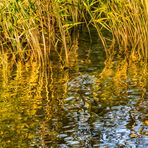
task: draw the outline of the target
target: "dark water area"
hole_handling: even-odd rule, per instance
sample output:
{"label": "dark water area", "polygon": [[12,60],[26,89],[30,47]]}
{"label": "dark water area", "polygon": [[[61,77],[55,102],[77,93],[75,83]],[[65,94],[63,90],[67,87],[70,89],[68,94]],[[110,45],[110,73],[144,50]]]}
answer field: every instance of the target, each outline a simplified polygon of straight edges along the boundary
{"label": "dark water area", "polygon": [[45,71],[41,66],[36,63],[29,63],[23,64],[18,62],[16,66],[7,63],[1,66],[0,75],[0,147],[5,148],[16,148],[14,147],[29,148],[33,147],[36,148],[46,148],[50,147],[57,148],[92,148],[148,148],[148,104],[147,77],[140,77],[142,69],[133,63],[129,70],[126,62],[122,65],[114,64],[114,67],[105,64],[105,56],[100,43],[96,38],[96,33],[92,38],[93,41],[91,45],[89,41],[88,33],[84,32],[79,42],[77,57],[75,60],[71,56],[72,68],[65,69],[56,61],[51,61]]}

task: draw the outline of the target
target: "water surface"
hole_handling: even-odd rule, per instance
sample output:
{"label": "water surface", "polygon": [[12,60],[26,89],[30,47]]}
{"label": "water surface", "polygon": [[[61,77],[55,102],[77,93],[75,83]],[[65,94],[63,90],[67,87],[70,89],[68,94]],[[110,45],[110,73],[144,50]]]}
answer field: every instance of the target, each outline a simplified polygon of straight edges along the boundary
{"label": "water surface", "polygon": [[10,63],[4,60],[0,72],[0,143],[1,147],[21,147],[25,148],[32,147],[56,147],[67,148],[72,147],[77,148],[82,147],[86,148],[97,147],[107,147],[111,148],[120,147],[144,148],[148,147],[148,104],[147,77],[141,77],[143,69],[135,63],[131,64],[129,68],[127,61],[120,63],[116,61],[112,61],[113,64],[104,64],[105,56],[100,43],[92,37],[94,43],[90,44],[89,39],[85,39],[88,34],[83,33],[84,39],[80,40],[78,47],[77,59],[71,58],[71,68],[64,68],[60,62],[53,58],[45,68],[35,62],[29,63],[30,62],[23,63],[19,61],[17,63]]}

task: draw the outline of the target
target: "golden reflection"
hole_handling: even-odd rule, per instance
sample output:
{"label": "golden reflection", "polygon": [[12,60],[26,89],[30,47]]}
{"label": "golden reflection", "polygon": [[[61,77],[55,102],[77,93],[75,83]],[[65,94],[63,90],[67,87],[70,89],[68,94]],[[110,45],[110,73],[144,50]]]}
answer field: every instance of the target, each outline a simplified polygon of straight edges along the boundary
{"label": "golden reflection", "polygon": [[[126,126],[126,127],[130,129],[131,132],[129,136],[132,138],[136,138],[141,135],[147,135],[147,131],[145,128],[148,124],[147,125],[148,117],[148,112],[147,105],[148,107],[147,94],[148,85],[147,84],[148,80],[147,75],[148,77],[147,64],[145,63],[135,62],[127,60],[123,60],[121,61],[112,61],[106,62],[105,68],[103,69],[102,73],[97,76],[96,84],[94,86],[94,96],[95,102],[100,105],[102,110],[107,107],[111,107],[116,105],[120,105],[124,104],[130,107],[131,107],[129,122]],[[143,125],[136,132],[136,127],[139,121],[137,121],[137,114],[139,114],[139,119]],[[130,103],[130,99],[135,100],[135,104],[134,106]]]}
{"label": "golden reflection", "polygon": [[102,73],[97,76],[97,80],[96,81],[97,85],[94,86],[95,91],[94,93],[96,100],[111,101],[112,101],[116,98],[119,98],[120,96],[120,100],[126,99],[128,95],[128,89],[130,89],[130,87],[135,87],[141,91],[141,97],[144,97],[145,91],[146,93],[147,79],[147,65],[142,63],[138,63],[130,62],[127,60],[123,60],[121,61],[114,61],[116,62],[110,61],[106,62],[105,68],[103,69]]}
{"label": "golden reflection", "polygon": [[[46,142],[48,137],[48,141],[52,140],[56,137],[56,133],[53,131],[58,131],[61,127],[60,122],[55,123],[54,127],[49,127],[49,124],[53,118],[53,117],[58,120],[61,120],[62,117],[61,110],[63,110],[63,103],[67,90],[67,82],[69,78],[68,72],[65,71],[61,68],[57,69],[50,63],[45,68],[41,67],[41,65],[36,62],[30,62],[24,63],[18,60],[14,67],[10,63],[10,61],[5,64],[2,63],[0,73],[1,78],[0,83],[2,84],[0,87],[1,92],[0,93],[0,128],[1,126],[0,133],[0,140],[1,146],[6,147],[6,146],[13,147],[26,147],[29,145],[33,145],[36,143],[43,146]],[[13,67],[13,69],[10,68]]]}
{"label": "golden reflection", "polygon": [[[64,108],[64,100],[67,96],[67,90],[68,92],[67,84],[70,78],[68,70],[64,70],[63,65],[54,61],[47,62],[43,64],[33,61],[29,61],[25,63],[21,61],[13,61],[11,62],[7,55],[1,55],[0,82],[0,142],[3,147],[18,147],[39,146],[44,147],[58,143],[58,134],[63,132],[63,122],[66,112]],[[144,126],[147,126],[147,78],[147,65],[143,63],[133,62],[128,60],[116,61],[108,60],[106,63],[102,73],[95,73],[93,85],[93,97],[98,106],[101,106],[99,111],[107,107],[111,107],[117,105],[128,105],[130,108],[129,97],[138,97],[133,112],[139,112],[143,115],[140,119]],[[125,125],[131,130],[130,137],[136,137],[134,129],[136,123],[136,119],[134,114],[130,114],[129,125]],[[69,61],[71,66],[77,66],[77,58],[75,63],[74,61],[77,54],[77,52],[71,53],[76,55]],[[80,98],[83,98],[83,92],[81,86],[76,95],[80,94]],[[147,135],[147,131],[140,129],[142,135]],[[92,101],[88,102],[90,107]]]}
{"label": "golden reflection", "polygon": [[106,107],[108,105],[110,106],[120,104],[128,101],[127,96],[127,91],[128,87],[127,78],[128,74],[127,73],[128,65],[127,61],[123,61],[118,63],[117,61],[113,62],[114,61],[107,61],[105,67],[102,72],[102,73],[97,76],[96,84],[94,89],[95,89],[94,93],[95,99],[97,102],[103,103]]}
{"label": "golden reflection", "polygon": [[[60,132],[60,130],[62,127],[61,120],[62,122],[63,105],[64,99],[67,92],[67,83],[69,79],[69,77],[68,72],[64,71],[61,67],[61,69],[54,69],[54,65],[50,64],[49,69],[47,69],[47,72],[51,72],[49,73],[51,74],[45,73],[44,83],[43,98],[43,104],[44,108],[43,109],[44,114],[44,118],[40,123],[40,125],[39,132],[42,138],[42,141],[40,141],[43,146],[46,146],[46,144],[50,144],[51,140],[52,142],[52,143],[57,141],[57,135],[59,134],[58,131]],[[53,119],[55,120],[54,125],[49,126]]]}
{"label": "golden reflection", "polygon": [[[50,57],[54,52],[53,59],[51,57],[50,61],[46,59],[42,62],[37,62],[35,58],[31,56],[26,63],[20,59],[16,59],[16,55],[1,54],[0,57],[0,120],[0,142],[2,147],[27,147],[31,145],[46,146],[47,142],[56,141],[58,132],[60,132],[62,125],[62,117],[64,113],[64,108],[63,106],[67,91],[67,83],[69,79],[69,71],[64,68],[65,65],[62,59],[62,52],[52,50]],[[70,57],[69,61],[69,65],[65,66],[74,67],[77,65],[77,60],[78,38],[76,37],[73,41],[71,48],[68,53]],[[52,119],[56,120],[52,126]]]}

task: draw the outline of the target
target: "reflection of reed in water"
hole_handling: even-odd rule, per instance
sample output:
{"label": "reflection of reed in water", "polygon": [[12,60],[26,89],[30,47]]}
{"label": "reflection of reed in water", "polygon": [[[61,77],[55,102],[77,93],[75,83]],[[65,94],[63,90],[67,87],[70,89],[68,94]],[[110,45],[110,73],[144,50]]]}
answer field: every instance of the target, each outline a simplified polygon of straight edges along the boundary
{"label": "reflection of reed in water", "polygon": [[[66,94],[67,88],[66,84],[69,78],[67,72],[60,69],[54,68],[54,65],[50,65],[47,69],[47,67],[43,68],[41,65],[36,62],[30,62],[22,63],[20,60],[16,63],[5,61],[5,63],[1,64],[0,76],[1,90],[0,94],[1,98],[0,105],[0,117],[1,115],[0,122],[1,128],[0,137],[2,137],[1,142],[1,146],[8,146],[15,147],[19,146],[23,147],[27,147],[31,145],[46,145],[46,141],[54,141],[54,139],[60,130],[61,128],[60,122],[62,117],[61,110],[63,110],[63,100]],[[55,125],[52,126],[52,121],[53,117],[55,121],[56,119]]]}
{"label": "reflection of reed in water", "polygon": [[[96,103],[102,106],[108,107],[108,106],[112,108],[114,106],[120,106],[124,105],[130,107],[130,111],[128,112],[129,118],[129,120],[127,120],[128,124],[127,123],[126,128],[129,128],[131,132],[129,136],[132,138],[136,138],[142,135],[146,135],[147,134],[146,130],[147,122],[147,91],[147,73],[148,75],[147,69],[147,65],[143,63],[138,62],[134,62],[123,60],[125,61],[112,61],[108,63],[106,63],[105,67],[100,75],[97,77],[96,84],[94,88],[94,98]],[[139,125],[140,123],[143,124],[141,128]]]}
{"label": "reflection of reed in water", "polygon": [[[96,96],[96,100],[102,100],[103,103],[105,101],[109,103],[109,100],[112,100],[114,104],[115,103],[121,102],[128,99],[128,92],[131,87],[135,87],[138,89],[142,90],[141,97],[145,92],[147,80],[146,78],[147,76],[147,66],[142,63],[134,63],[124,60],[120,61],[109,61],[109,63],[106,63],[105,67],[102,72],[102,73],[97,76],[97,80],[96,81],[97,85],[95,85],[94,90],[95,88],[94,95]],[[114,101],[117,99],[119,101]]]}

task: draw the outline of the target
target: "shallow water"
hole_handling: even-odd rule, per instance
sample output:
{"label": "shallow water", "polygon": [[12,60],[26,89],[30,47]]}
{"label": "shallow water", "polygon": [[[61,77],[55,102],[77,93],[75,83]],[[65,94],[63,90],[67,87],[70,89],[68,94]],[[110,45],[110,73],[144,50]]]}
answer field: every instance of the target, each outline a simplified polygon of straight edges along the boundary
{"label": "shallow water", "polygon": [[[17,65],[9,64],[5,64],[1,66],[0,75],[0,147],[11,147],[9,148],[18,147],[57,147],[66,148],[70,147],[77,148],[82,147],[86,148],[97,147],[104,147],[115,148],[121,147],[144,148],[148,147],[148,101],[147,78],[140,79],[140,75],[141,69],[133,64],[129,71],[127,70],[126,63],[121,66],[122,68],[118,71],[115,67],[104,66],[105,57],[103,52],[102,52],[100,43],[93,39],[94,43],[90,45],[89,40],[81,40],[79,44],[78,54],[78,58],[74,64],[72,58],[72,68],[63,69],[57,61],[52,61],[45,69],[36,63],[25,63],[18,62]],[[86,39],[85,35],[88,36],[88,34],[83,34],[84,38]],[[118,63],[114,65],[118,68]]]}

